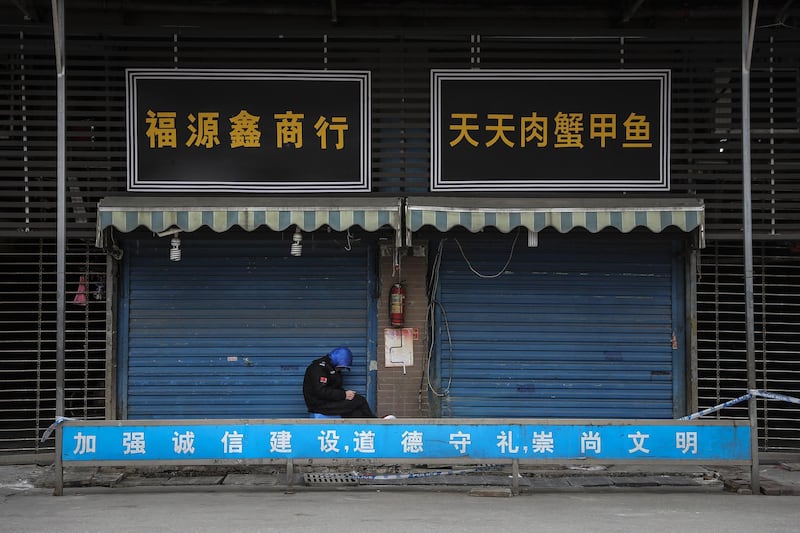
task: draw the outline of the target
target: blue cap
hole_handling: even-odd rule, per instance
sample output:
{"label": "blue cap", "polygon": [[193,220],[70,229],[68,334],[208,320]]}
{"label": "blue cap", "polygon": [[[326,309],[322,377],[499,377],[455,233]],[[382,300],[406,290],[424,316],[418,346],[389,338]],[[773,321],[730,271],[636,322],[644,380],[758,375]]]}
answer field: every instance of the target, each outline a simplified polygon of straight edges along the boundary
{"label": "blue cap", "polygon": [[334,367],[345,367],[349,368],[352,363],[352,353],[349,348],[343,347],[338,347],[330,352],[328,355],[331,360]]}

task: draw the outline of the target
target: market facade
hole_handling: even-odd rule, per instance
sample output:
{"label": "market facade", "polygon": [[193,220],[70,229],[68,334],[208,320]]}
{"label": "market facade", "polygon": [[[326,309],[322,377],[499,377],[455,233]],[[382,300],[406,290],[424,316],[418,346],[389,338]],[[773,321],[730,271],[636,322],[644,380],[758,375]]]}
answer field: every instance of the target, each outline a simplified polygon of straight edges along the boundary
{"label": "market facade", "polygon": [[[739,9],[711,19],[632,11],[624,26],[572,15],[555,27],[537,11],[512,17],[487,8],[410,10],[382,19],[368,3],[348,10],[275,8],[275,13],[207,12],[176,3],[158,14],[123,6],[66,13],[67,239],[65,365],[65,415],[86,419],[287,418],[308,416],[299,390],[306,364],[338,345],[350,346],[356,359],[348,383],[365,394],[378,414],[425,418],[676,418],[742,395],[748,390],[744,284],[741,40]],[[3,451],[11,455],[48,453],[53,443],[37,439],[55,417],[55,91],[52,24],[20,11],[17,25],[1,27],[5,63],[3,99],[8,131],[2,166],[6,203],[2,233],[7,311],[3,313]],[[800,224],[793,195],[800,175],[799,39],[783,25],[758,27],[752,51],[752,202],[758,388],[799,397],[797,324],[800,319]],[[798,452],[800,429],[792,406],[760,402],[760,450]],[[746,416],[743,404],[716,416]],[[759,21],[781,14],[762,4]],[[789,8],[782,22],[797,20]]]}

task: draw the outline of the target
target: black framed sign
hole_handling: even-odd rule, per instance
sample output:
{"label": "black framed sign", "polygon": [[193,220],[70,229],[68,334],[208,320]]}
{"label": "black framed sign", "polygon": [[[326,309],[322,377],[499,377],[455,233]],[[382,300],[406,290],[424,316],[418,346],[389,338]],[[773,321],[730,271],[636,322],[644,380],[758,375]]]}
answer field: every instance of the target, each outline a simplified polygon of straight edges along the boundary
{"label": "black framed sign", "polygon": [[431,190],[440,191],[668,191],[670,186],[670,70],[431,70]]}
{"label": "black framed sign", "polygon": [[368,192],[371,188],[370,144],[370,73],[361,71],[195,70],[151,70],[127,69],[128,191],[322,192]]}

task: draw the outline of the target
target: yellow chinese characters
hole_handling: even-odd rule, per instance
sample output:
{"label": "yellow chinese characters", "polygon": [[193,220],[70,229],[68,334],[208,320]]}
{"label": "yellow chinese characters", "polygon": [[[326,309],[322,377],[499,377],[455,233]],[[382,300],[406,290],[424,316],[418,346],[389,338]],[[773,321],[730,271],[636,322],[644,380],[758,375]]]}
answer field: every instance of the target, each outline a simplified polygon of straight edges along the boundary
{"label": "yellow chinese characters", "polygon": [[554,131],[556,139],[554,146],[556,148],[583,148],[582,138],[583,128],[583,114],[577,113],[566,113],[558,112],[554,120],[555,124]]}
{"label": "yellow chinese characters", "polygon": [[539,117],[535,112],[529,117],[522,117],[520,122],[521,124],[521,148],[536,140],[536,145],[539,147],[547,146],[548,140],[548,134],[547,130],[548,124],[548,117]]}
{"label": "yellow chinese characters", "polygon": [[[524,148],[531,145],[541,148],[550,146],[552,133],[552,148],[560,149],[571,148],[583,149],[587,141],[596,142],[604,149],[610,146],[610,142],[618,140],[618,130],[624,129],[625,136],[621,144],[622,148],[653,148],[650,125],[646,115],[631,113],[619,125],[617,113],[588,113],[588,126],[583,113],[573,113],[557,112],[554,117],[541,116],[534,112],[527,116],[521,116],[517,122],[513,114],[490,113],[486,115],[486,122],[484,129],[486,136],[485,147],[491,147],[500,142],[510,148],[515,148],[515,140],[519,138],[519,147]],[[449,142],[451,148],[464,142],[478,148],[481,130],[477,113],[451,113],[449,130],[456,133]]]}
{"label": "yellow chinese characters", "polygon": [[259,116],[255,116],[242,109],[239,114],[229,119],[231,123],[230,137],[231,139],[231,148],[246,147],[260,147],[261,133],[258,128]]}
{"label": "yellow chinese characters", "polygon": [[327,134],[329,130],[337,133],[335,148],[338,150],[344,149],[344,132],[349,129],[345,117],[332,117],[330,123],[325,116],[321,116],[316,123],[314,127],[320,140],[320,149],[327,150]]}
{"label": "yellow chinese characters", "polygon": [[302,148],[303,143],[302,124],[303,114],[296,114],[291,111],[284,113],[275,114],[277,137],[277,147],[280,148],[287,144],[292,144],[297,148]]}
{"label": "yellow chinese characters", "polygon": [[219,144],[218,131],[218,123],[219,113],[211,112],[198,113],[197,118],[192,114],[188,115],[189,121],[188,128],[190,132],[190,137],[186,142],[186,146],[203,146],[206,148],[212,148]]}
{"label": "yellow chinese characters", "polygon": [[470,124],[469,121],[473,120],[477,120],[477,114],[461,114],[455,113],[450,116],[454,120],[458,119],[460,124],[449,126],[450,131],[459,131],[458,136],[450,142],[450,146],[454,146],[465,140],[474,147],[478,147],[478,142],[470,134],[471,131],[477,131],[480,127],[475,124]]}
{"label": "yellow chinese characters", "polygon": [[[211,111],[193,112],[186,116],[186,135],[184,145],[191,148],[196,147],[210,149],[220,145],[220,113]],[[176,112],[147,110],[145,121],[148,127],[145,133],[149,140],[149,148],[177,148],[179,138]],[[237,115],[228,118],[229,128],[230,148],[262,148],[262,132],[260,128],[261,116],[253,114],[243,108]],[[275,148],[293,147],[299,149],[303,147],[303,121],[306,115],[289,110],[285,112],[272,114],[275,121]],[[315,133],[319,140],[319,148],[327,151],[329,136],[333,136],[334,142],[333,146],[337,151],[345,148],[346,133],[349,129],[347,117],[341,116],[333,116],[329,119],[325,116],[320,116],[314,125]]]}
{"label": "yellow chinese characters", "polygon": [[638,115],[631,113],[627,119],[623,123],[626,129],[626,142],[622,144],[624,148],[652,148],[652,142],[650,142],[650,123],[646,121],[646,117],[642,115]]}
{"label": "yellow chinese characters", "polygon": [[175,148],[177,143],[176,136],[176,129],[175,125],[176,113],[172,112],[154,112],[148,109],[145,121],[149,126],[146,132],[150,142],[150,148],[161,148],[168,147]]}

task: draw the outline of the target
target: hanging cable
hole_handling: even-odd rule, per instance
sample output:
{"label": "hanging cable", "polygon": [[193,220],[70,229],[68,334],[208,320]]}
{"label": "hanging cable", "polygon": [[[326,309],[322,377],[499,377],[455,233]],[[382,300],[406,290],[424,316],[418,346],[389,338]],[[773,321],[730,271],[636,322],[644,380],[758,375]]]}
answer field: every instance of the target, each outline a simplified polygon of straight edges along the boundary
{"label": "hanging cable", "polygon": [[448,380],[446,385],[439,390],[435,389],[430,378],[430,364],[432,360],[432,354],[433,344],[430,351],[428,355],[426,365],[425,372],[429,390],[437,397],[445,397],[449,395],[453,377],[454,357],[452,338],[445,309],[440,303],[436,302],[436,304],[439,308],[443,318],[448,344]]}
{"label": "hanging cable", "polygon": [[400,280],[402,280],[401,274],[401,270],[400,251],[398,247],[395,246],[393,254],[393,261],[392,278],[396,277]]}
{"label": "hanging cable", "polygon": [[350,230],[349,226],[347,229],[346,236],[346,244],[344,248],[346,252],[347,250],[349,253],[352,249],[352,235],[350,231]]}
{"label": "hanging cable", "polygon": [[[445,309],[436,298],[438,288],[441,262],[446,238],[440,242],[432,263],[430,281],[428,285],[428,307],[427,311],[430,336],[431,341],[426,354],[419,390],[419,404],[421,405],[423,390],[428,390],[436,397],[448,397],[452,382],[453,368],[453,346]],[[438,329],[437,316],[437,305],[443,318],[448,342],[449,363],[448,372],[448,381],[446,386],[437,390],[434,386],[431,379],[431,367],[437,345],[440,341],[436,333]]]}
{"label": "hanging cable", "polygon": [[110,256],[111,254],[112,258],[118,261],[122,259],[124,253],[122,248],[118,245],[114,237],[114,233],[112,228],[109,232],[111,243]]}
{"label": "hanging cable", "polygon": [[[428,299],[427,320],[431,339],[425,359],[420,385],[418,402],[421,407],[423,390],[427,389],[435,396],[440,398],[448,396],[452,385],[454,362],[454,353],[452,337],[445,307],[437,298],[437,294],[440,278],[440,270],[444,248],[447,239],[441,239],[431,267],[430,281],[428,285]],[[443,321],[443,326],[447,342],[448,364],[448,376],[446,385],[438,389],[434,386],[431,376],[431,369],[437,347],[442,340],[437,334],[439,330],[439,324],[437,318],[437,310]],[[491,279],[496,278],[506,272],[514,254],[515,248],[521,229],[519,229],[513,239],[507,260],[499,272],[489,275],[478,272],[468,259],[459,241],[455,239],[456,244],[470,271],[480,278],[485,279]]]}
{"label": "hanging cable", "polygon": [[475,269],[467,257],[458,239],[455,239],[455,242],[470,271],[480,278],[485,279],[490,279],[497,278],[505,272],[512,259],[515,248],[521,229],[519,229],[516,233],[505,265],[497,273],[490,275],[482,274]]}

